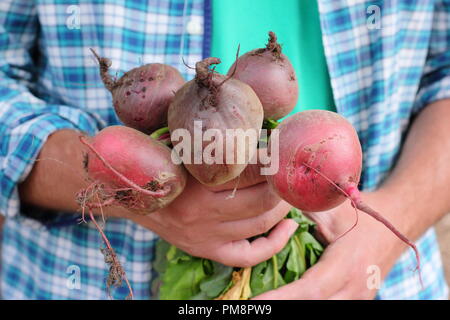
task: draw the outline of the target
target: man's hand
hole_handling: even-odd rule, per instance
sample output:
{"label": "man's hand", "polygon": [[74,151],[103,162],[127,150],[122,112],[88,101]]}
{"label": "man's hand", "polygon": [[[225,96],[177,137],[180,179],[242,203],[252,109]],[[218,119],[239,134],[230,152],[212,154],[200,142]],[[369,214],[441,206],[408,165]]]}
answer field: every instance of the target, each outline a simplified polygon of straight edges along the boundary
{"label": "man's hand", "polygon": [[[167,207],[143,217],[121,207],[113,206],[103,208],[105,215],[120,218],[130,219],[153,231],[171,243],[191,254],[208,258],[233,266],[251,266],[269,258],[283,247],[298,225],[293,220],[282,220],[267,237],[260,238],[250,243],[245,239],[267,232],[281,220],[291,208],[269,189],[264,177],[258,175],[258,165],[254,164],[248,167],[240,178],[219,187],[209,190],[194,179],[190,177],[183,193]],[[84,177],[83,160],[84,147],[78,140],[80,133],[72,130],[60,130],[50,136],[41,151],[31,173],[19,188],[21,200],[31,205],[62,211],[77,211],[79,207],[75,200],[76,193],[89,184]],[[235,191],[234,197],[230,197],[235,186],[242,188]],[[94,214],[100,214],[100,209],[95,209]]]}
{"label": "man's hand", "polygon": [[[210,259],[232,266],[247,267],[268,259],[283,248],[290,237],[295,231],[298,225],[292,220],[288,219],[278,222],[290,211],[290,206],[271,191],[267,183],[262,183],[236,190],[234,196],[230,197],[232,190],[212,192],[191,177],[189,177],[185,191],[167,207],[147,216],[129,216],[132,220],[149,229],[154,231],[164,239],[190,254]],[[267,232],[276,225],[267,237],[262,237],[251,242],[245,239]]]}
{"label": "man's hand", "polygon": [[[290,219],[282,220],[292,207],[279,198],[270,188],[266,181],[265,177],[260,175],[261,164],[249,164],[239,177],[219,186],[207,187],[199,183],[196,179],[189,175],[187,184],[182,194],[166,207],[147,216],[130,215],[128,218],[153,231],[170,243],[192,255],[214,260],[230,266],[245,267],[255,265],[270,258],[283,248],[298,226],[296,222]],[[261,237],[251,242],[246,239],[268,232],[273,229],[267,237]]]}
{"label": "man's hand", "polygon": [[[377,191],[369,193],[362,193],[362,200],[379,212],[410,240],[416,239],[446,213],[450,212],[450,201],[448,195],[448,187],[450,183],[450,143],[448,121],[450,117],[450,99],[435,102],[427,107],[417,116],[410,129],[399,159],[393,171]],[[298,281],[256,297],[260,299],[366,299],[375,297],[375,290],[368,289],[366,284],[368,279],[367,268],[372,265],[380,267],[381,279],[385,276],[400,255],[407,247],[383,225],[363,213],[358,213],[359,219],[358,226],[341,238],[336,238],[350,228],[355,219],[354,209],[347,200],[344,204],[328,212],[309,214],[318,224],[320,233],[330,244],[317,264],[310,269]]]}
{"label": "man's hand", "polygon": [[[369,277],[373,276],[373,270],[380,271],[380,281],[385,277],[391,268],[396,258],[406,247],[403,242],[396,237],[383,225],[362,212],[358,212],[358,222],[354,229],[343,235],[347,231],[351,229],[357,219],[356,214],[349,201],[347,201],[338,207],[330,211],[306,214],[317,223],[319,233],[318,237],[325,243],[329,243],[318,263],[306,272],[299,280],[275,290],[262,294],[254,299],[373,299],[377,291],[371,280],[368,285]],[[382,213],[393,210],[395,206],[389,206],[390,199],[381,193],[362,193],[364,200]],[[375,284],[378,288],[381,283]],[[412,265],[411,270],[416,266]]]}

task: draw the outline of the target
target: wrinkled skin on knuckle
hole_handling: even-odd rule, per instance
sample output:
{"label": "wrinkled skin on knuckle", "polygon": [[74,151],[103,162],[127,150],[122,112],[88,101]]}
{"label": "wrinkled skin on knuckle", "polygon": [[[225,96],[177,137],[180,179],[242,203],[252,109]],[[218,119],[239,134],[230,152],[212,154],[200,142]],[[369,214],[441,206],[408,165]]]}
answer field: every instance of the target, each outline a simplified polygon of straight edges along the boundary
{"label": "wrinkled skin on knuckle", "polygon": [[188,247],[191,246],[199,245],[203,242],[201,237],[202,233],[200,232],[195,228],[183,228],[180,235],[182,237],[183,241]]}
{"label": "wrinkled skin on knuckle", "polygon": [[266,212],[271,210],[277,206],[281,201],[281,198],[273,192],[272,191],[268,191],[267,193],[263,195],[261,201],[260,200],[261,206],[261,210],[262,212]]}
{"label": "wrinkled skin on knuckle", "polygon": [[269,255],[273,256],[283,249],[283,248],[285,244],[286,243],[282,243],[281,242],[277,243],[270,243],[271,254]]}
{"label": "wrinkled skin on knuckle", "polygon": [[254,229],[255,235],[259,235],[264,233],[270,230],[271,226],[271,223],[269,219],[265,217],[261,217],[255,222],[255,226]]}
{"label": "wrinkled skin on knuckle", "polygon": [[256,264],[256,263],[252,257],[248,255],[243,255],[239,262],[239,267],[243,268],[252,267]]}
{"label": "wrinkled skin on knuckle", "polygon": [[229,210],[224,210],[223,208],[219,207],[217,208],[212,208],[208,210],[208,218],[210,218],[217,221],[225,221],[229,220],[230,214],[231,213],[227,211]]}
{"label": "wrinkled skin on knuckle", "polygon": [[181,226],[181,227],[185,226],[189,226],[197,224],[200,218],[199,211],[194,207],[185,207],[187,208],[183,208],[177,209],[177,214],[176,212],[175,217],[177,221]]}

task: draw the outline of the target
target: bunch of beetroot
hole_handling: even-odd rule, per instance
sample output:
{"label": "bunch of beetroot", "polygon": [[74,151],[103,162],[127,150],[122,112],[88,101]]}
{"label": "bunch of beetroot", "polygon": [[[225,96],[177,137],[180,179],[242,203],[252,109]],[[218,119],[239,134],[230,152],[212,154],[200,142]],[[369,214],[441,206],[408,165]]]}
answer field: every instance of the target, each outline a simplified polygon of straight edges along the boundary
{"label": "bunch of beetroot", "polygon": [[[96,220],[92,210],[100,210],[103,216],[103,208],[110,206],[119,206],[137,214],[145,215],[166,206],[182,192],[186,183],[187,174],[183,167],[171,162],[171,150],[164,142],[165,135],[157,130],[167,125],[167,111],[176,91],[186,82],[177,70],[170,66],[156,63],[144,65],[126,72],[120,79],[115,79],[109,74],[110,60],[99,56],[95,51],[91,50],[99,62],[101,78],[106,88],[111,92],[116,113],[119,118],[126,126],[113,126],[105,128],[93,137],[80,136],[80,140],[86,147],[83,166],[91,183],[88,187],[78,192],[77,200],[82,209],[82,220],[85,221],[85,212],[87,211],[91,220],[100,233],[106,246],[102,251],[109,266],[109,274],[107,282],[108,289],[112,286],[120,286],[124,279],[129,289],[129,298],[133,297],[132,288],[118,259],[102,228]],[[158,134],[155,138],[149,135],[156,130]]]}
{"label": "bunch of beetroot", "polygon": [[[260,144],[248,139],[241,143],[220,143],[219,138],[229,138],[229,132],[238,130],[260,132],[266,120],[273,123],[289,114],[297,103],[299,90],[295,72],[288,58],[283,53],[274,33],[270,32],[267,47],[248,52],[237,59],[226,75],[221,75],[214,70],[214,65],[219,64],[221,59],[210,57],[196,63],[196,77],[186,83],[177,70],[167,65],[159,64],[149,64],[127,71],[119,80],[111,77],[108,70],[112,63],[109,59],[100,57],[93,51],[100,65],[100,74],[106,88],[111,92],[116,113],[125,126],[116,126],[105,128],[93,137],[80,137],[87,148],[84,166],[93,185],[79,193],[78,199],[83,208],[87,208],[93,220],[92,209],[104,206],[122,206],[138,214],[148,214],[166,206],[183,191],[188,173],[208,187],[218,186],[239,177],[256,153]],[[419,260],[416,247],[382,216],[361,201],[358,188],[362,165],[362,152],[356,131],[346,119],[333,112],[314,110],[298,113],[282,121],[277,127],[280,145],[277,151],[279,169],[275,174],[267,176],[267,181],[278,195],[298,209],[313,212],[330,210],[349,198],[354,207],[370,215],[384,224],[400,238],[414,249]],[[198,133],[214,132],[207,140],[203,139],[200,146],[186,143],[185,139],[194,137]],[[209,160],[203,158],[204,150],[208,150]],[[107,243],[110,252],[114,257],[114,252]],[[269,139],[269,150],[273,142]]]}

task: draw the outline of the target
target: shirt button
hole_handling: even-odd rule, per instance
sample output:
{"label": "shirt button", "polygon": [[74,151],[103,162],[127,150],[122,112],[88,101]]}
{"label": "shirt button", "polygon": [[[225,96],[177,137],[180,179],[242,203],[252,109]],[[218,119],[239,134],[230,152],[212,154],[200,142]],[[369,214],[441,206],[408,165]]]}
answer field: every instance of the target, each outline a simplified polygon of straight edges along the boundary
{"label": "shirt button", "polygon": [[193,19],[189,20],[186,26],[186,30],[189,34],[194,35],[201,35],[203,31],[202,28],[202,24],[200,20],[198,19]]}

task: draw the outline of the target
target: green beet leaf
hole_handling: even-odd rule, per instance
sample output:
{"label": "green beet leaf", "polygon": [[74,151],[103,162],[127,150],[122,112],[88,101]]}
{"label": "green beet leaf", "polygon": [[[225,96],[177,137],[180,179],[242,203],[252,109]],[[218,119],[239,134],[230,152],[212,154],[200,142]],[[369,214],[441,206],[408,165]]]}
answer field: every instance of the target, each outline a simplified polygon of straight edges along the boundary
{"label": "green beet leaf", "polygon": [[232,282],[231,279],[233,268],[228,266],[223,265],[219,263],[204,259],[203,260],[211,262],[211,271],[213,272],[203,279],[200,284],[200,292],[196,295],[192,297],[192,299],[203,300],[216,298],[230,286]]}

